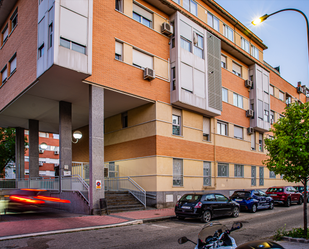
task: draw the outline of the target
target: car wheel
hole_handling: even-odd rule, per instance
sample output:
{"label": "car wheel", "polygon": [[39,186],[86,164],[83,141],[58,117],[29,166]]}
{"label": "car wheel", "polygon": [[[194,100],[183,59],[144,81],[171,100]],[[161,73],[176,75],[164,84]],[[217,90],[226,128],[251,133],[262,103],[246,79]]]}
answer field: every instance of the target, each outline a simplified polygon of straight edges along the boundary
{"label": "car wheel", "polygon": [[206,210],[203,214],[201,220],[202,222],[206,223],[210,221],[212,217],[212,215],[210,211],[208,210]]}
{"label": "car wheel", "polygon": [[302,202],[302,197],[300,197],[298,203],[296,204],[301,205],[303,201]]}
{"label": "car wheel", "polygon": [[232,213],[232,217],[236,217],[235,218],[239,216],[239,208],[238,207],[234,207]]}
{"label": "car wheel", "polygon": [[177,219],[180,220],[184,220],[186,218],[182,216],[177,216]]}
{"label": "car wheel", "polygon": [[269,209],[272,210],[274,208],[274,204],[275,203],[271,202],[270,203]]}
{"label": "car wheel", "polygon": [[258,205],[254,204],[252,206],[251,212],[254,213],[257,211],[257,206]]}
{"label": "car wheel", "polygon": [[285,203],[285,206],[288,207],[291,205],[291,202],[289,197]]}

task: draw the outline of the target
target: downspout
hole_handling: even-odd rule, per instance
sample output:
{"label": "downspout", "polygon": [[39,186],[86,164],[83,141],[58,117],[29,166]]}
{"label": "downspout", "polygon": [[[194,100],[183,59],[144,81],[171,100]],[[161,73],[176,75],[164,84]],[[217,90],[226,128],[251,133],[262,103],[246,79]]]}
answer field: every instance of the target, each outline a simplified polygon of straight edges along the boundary
{"label": "downspout", "polygon": [[217,181],[216,183],[217,177],[217,169],[216,154],[216,140],[215,125],[215,120],[217,119],[214,119],[214,123],[213,127],[214,125],[213,131],[214,129],[214,147],[213,145],[214,153],[213,151],[214,155],[214,171],[215,169],[214,176],[214,186],[216,189],[217,185]]}

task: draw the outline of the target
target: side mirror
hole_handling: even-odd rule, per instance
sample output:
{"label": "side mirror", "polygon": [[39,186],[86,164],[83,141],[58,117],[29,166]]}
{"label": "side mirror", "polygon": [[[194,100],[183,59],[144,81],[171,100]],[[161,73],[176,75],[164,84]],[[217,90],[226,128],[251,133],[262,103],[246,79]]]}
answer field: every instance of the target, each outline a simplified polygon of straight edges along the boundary
{"label": "side mirror", "polygon": [[178,239],[178,243],[181,244],[183,244],[189,241],[187,237],[182,237]]}

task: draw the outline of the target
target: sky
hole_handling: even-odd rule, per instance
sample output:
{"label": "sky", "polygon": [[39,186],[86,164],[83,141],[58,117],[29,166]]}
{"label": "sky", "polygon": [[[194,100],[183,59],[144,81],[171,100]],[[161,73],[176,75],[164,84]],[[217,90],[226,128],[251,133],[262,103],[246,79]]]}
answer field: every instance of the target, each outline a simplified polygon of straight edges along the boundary
{"label": "sky", "polygon": [[293,8],[302,11],[309,19],[309,0],[214,0],[221,6],[259,37],[268,48],[264,52],[264,61],[275,67],[280,66],[281,77],[293,85],[297,87],[297,82],[301,81],[302,85],[309,87],[309,78],[308,73],[309,69],[308,56],[307,29],[305,18],[299,13],[295,11],[287,11],[281,12],[270,17],[259,25],[254,27],[251,21],[265,14],[270,14],[279,10],[287,8]]}

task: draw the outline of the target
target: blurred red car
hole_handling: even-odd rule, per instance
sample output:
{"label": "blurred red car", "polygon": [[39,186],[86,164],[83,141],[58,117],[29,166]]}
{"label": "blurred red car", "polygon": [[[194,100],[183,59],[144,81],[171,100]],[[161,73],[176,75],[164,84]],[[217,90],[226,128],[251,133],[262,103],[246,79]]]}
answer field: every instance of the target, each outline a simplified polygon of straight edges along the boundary
{"label": "blurred red car", "polygon": [[[303,199],[304,201],[304,186],[303,185],[299,185],[297,186],[293,186],[298,192],[302,193]],[[309,201],[309,193],[308,188],[309,188],[307,185],[307,204]]]}
{"label": "blurred red car", "polygon": [[266,192],[266,194],[267,194],[273,198],[274,203],[283,204],[288,207],[292,204],[290,203],[296,203],[300,205],[302,204],[303,200],[302,194],[295,189],[294,187],[290,186],[273,186],[275,187],[268,188]]}

